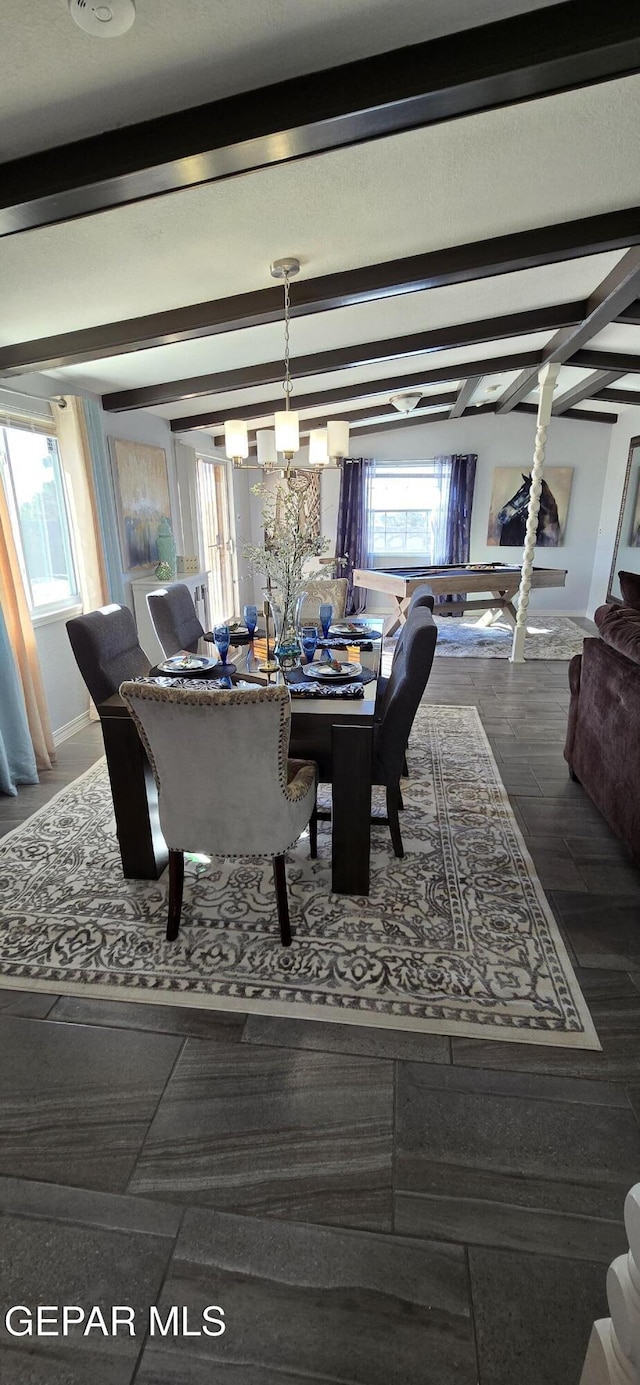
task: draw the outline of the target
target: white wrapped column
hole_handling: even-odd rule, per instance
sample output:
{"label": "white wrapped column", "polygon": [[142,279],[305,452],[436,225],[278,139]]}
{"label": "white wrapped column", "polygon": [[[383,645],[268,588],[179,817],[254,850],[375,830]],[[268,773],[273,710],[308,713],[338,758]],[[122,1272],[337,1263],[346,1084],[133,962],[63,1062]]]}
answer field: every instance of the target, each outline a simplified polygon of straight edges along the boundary
{"label": "white wrapped column", "polygon": [[515,663],[524,662],[524,645],[534,556],[536,544],[543,470],[546,451],[547,430],[551,415],[554,390],[560,366],[558,362],[549,362],[541,368],[538,378],[540,386],[535,443],[531,476],[531,486],[522,563],[521,579],[518,597],[518,608],[510,661]]}
{"label": "white wrapped column", "polygon": [[629,1243],[629,1253],[618,1257],[609,1268],[607,1275],[607,1295],[611,1317],[594,1322],[580,1385],[640,1385],[640,1184],[636,1184],[628,1194],[625,1203],[625,1226]]}

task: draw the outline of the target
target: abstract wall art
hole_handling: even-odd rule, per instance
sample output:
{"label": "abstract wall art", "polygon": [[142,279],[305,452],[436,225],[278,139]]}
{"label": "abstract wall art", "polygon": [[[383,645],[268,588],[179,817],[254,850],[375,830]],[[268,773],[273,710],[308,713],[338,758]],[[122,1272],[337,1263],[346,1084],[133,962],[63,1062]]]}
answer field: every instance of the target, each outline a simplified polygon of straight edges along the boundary
{"label": "abstract wall art", "polygon": [[166,454],[162,448],[111,437],[109,440],[117,515],[124,572],[131,572],[155,565],[158,561],[157,535],[160,522],[164,519],[171,523],[171,512]]}

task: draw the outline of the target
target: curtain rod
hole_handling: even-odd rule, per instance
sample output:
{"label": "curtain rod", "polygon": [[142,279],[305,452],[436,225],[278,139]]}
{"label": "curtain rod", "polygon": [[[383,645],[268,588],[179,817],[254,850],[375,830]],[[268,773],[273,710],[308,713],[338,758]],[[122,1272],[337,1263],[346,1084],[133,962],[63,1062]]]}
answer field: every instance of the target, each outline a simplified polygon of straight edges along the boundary
{"label": "curtain rod", "polygon": [[31,400],[50,404],[51,402],[62,403],[64,397],[62,395],[42,396],[13,389],[10,385],[6,384],[0,379],[0,391],[15,395],[18,397]]}

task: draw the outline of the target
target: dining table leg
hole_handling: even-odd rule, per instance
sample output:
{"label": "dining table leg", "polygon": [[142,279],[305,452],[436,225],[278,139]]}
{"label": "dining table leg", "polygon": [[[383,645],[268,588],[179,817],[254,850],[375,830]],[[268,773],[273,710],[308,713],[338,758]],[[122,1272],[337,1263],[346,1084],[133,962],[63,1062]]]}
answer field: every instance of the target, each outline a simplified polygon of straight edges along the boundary
{"label": "dining table leg", "polygon": [[336,893],[368,895],[370,886],[370,840],[373,740],[373,726],[367,725],[333,724],[331,729],[332,739],[332,890]]}
{"label": "dining table leg", "polygon": [[157,789],[151,768],[133,720],[128,716],[101,716],[102,729],[111,788],[123,874],[126,879],[158,879],[168,864],[168,851],[159,824]]}

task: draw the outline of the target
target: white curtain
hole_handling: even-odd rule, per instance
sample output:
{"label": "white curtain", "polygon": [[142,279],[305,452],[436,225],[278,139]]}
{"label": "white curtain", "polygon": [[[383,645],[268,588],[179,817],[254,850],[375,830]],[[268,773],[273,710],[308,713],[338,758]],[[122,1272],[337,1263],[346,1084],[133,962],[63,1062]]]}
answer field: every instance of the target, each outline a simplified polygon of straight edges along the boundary
{"label": "white curtain", "polygon": [[440,457],[433,460],[429,463],[429,473],[436,482],[439,492],[439,506],[431,512],[431,544],[430,563],[435,565],[445,563],[447,559],[447,530],[450,490],[451,472],[451,458]]}

